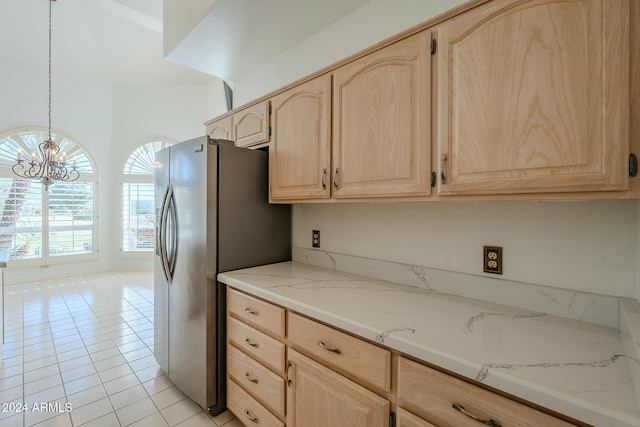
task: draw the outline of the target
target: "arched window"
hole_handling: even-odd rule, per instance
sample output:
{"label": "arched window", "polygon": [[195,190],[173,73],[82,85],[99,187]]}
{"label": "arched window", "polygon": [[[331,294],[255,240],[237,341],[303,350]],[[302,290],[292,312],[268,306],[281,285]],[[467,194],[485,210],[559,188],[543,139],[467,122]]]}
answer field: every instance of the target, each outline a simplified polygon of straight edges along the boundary
{"label": "arched window", "polygon": [[122,237],[122,244],[121,249],[124,255],[145,252],[153,252],[155,245],[154,191],[154,178],[155,156],[156,152],[171,145],[172,142],[165,140],[156,140],[145,144],[137,148],[129,157],[125,164],[123,172]]}
{"label": "arched window", "polygon": [[52,139],[67,155],[67,159],[75,159],[77,169],[80,173],[80,178],[73,182],[55,182],[46,192],[39,181],[18,178],[11,169],[16,160],[20,148],[24,157],[33,151],[38,151],[38,144],[47,139],[48,133],[46,129],[28,128],[11,131],[0,135],[0,251],[8,252],[10,261],[25,265],[45,265],[61,262],[69,262],[97,258],[97,222],[96,218],[97,178],[95,164],[90,155],[81,145],[69,137],[58,132],[52,133]]}

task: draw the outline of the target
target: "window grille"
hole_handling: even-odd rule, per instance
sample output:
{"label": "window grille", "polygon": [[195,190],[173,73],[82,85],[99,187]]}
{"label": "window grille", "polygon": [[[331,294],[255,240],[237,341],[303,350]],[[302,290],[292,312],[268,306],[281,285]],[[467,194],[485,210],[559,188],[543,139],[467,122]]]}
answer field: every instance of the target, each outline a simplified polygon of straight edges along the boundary
{"label": "window grille", "polygon": [[154,184],[155,156],[156,152],[170,145],[169,141],[153,141],[138,147],[129,157],[125,164],[123,172],[122,197],[122,251],[126,253],[143,252],[152,252],[155,247]]}
{"label": "window grille", "polygon": [[28,158],[33,150],[37,152],[37,145],[48,137],[47,129],[28,128],[16,130],[0,135],[0,251],[9,252],[9,261],[44,265],[53,262],[72,262],[82,258],[97,258],[97,228],[96,219],[97,181],[94,164],[90,156],[82,146],[72,139],[60,133],[52,133],[52,138],[60,147],[60,152],[66,152],[67,162],[75,160],[77,168],[81,174],[78,181],[70,182],[55,182],[46,192],[40,182],[18,178],[13,174],[11,167],[16,161],[18,149],[22,149],[22,155]]}

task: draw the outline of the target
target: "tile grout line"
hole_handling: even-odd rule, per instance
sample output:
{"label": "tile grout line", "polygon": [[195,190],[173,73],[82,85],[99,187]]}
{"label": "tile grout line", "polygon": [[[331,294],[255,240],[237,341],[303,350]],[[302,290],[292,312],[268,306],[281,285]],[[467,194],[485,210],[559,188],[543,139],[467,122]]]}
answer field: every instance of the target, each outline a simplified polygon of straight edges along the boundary
{"label": "tile grout line", "polygon": [[[29,395],[43,393],[60,386],[64,395],[63,399],[69,403],[69,395],[80,393],[89,387],[71,394],[67,383],[93,375],[85,375],[68,381],[64,380],[60,356],[65,353],[83,350],[108,400],[110,411],[90,420],[83,420],[81,425],[94,421],[98,418],[112,414],[121,426],[127,421],[121,419],[117,412],[148,398],[156,411],[132,423],[136,423],[158,413],[168,425],[168,420],[162,411],[183,401],[191,401],[186,396],[161,410],[153,396],[169,388],[152,393],[144,384],[162,376],[157,374],[143,382],[145,376],[139,374],[155,365],[134,369],[135,362],[150,356],[130,355],[143,350],[152,355],[153,330],[147,323],[153,323],[153,303],[149,300],[150,292],[148,287],[140,288],[124,283],[120,284],[123,291],[120,296],[120,307],[114,299],[115,293],[105,288],[108,279],[119,280],[115,275],[96,275],[92,277],[82,276],[73,280],[66,288],[57,281],[22,283],[19,299],[21,303],[20,316],[21,327],[14,328],[22,332],[20,356],[22,397],[26,401],[26,385],[58,374],[59,385],[35,391]],[[92,355],[114,348],[118,357],[122,357],[124,363],[98,371]],[[113,396],[137,386],[142,386],[145,396],[115,410]],[[25,350],[27,342],[31,346],[46,346],[50,338],[53,354],[25,362]],[[110,394],[104,384],[132,374],[136,384]],[[25,383],[28,373],[56,365],[57,373]],[[125,365],[130,372],[105,381],[99,373]],[[24,372],[25,363],[35,362],[54,355],[56,362]],[[92,278],[96,284],[95,291],[99,297],[104,296],[107,300],[98,306],[87,296]],[[197,412],[175,423],[180,425],[204,412],[213,427],[218,425],[209,414],[199,408]],[[97,329],[106,334],[105,341],[89,344],[89,335]],[[40,314],[32,314],[25,310],[25,305],[30,301],[40,302],[37,309]],[[108,342],[109,348],[92,352],[88,347],[98,345],[103,342]],[[66,319],[71,320],[72,328],[58,327]],[[76,316],[78,298],[83,302],[80,311],[87,311]],[[138,342],[140,346],[126,352],[126,345]],[[58,415],[41,419],[37,418],[32,422],[42,423]],[[135,336],[135,341],[123,342],[124,337]],[[27,426],[27,417],[23,412],[22,417],[23,426]],[[132,332],[120,336],[123,328],[127,328]],[[30,336],[42,329],[48,329],[46,333]],[[71,425],[77,426],[72,416],[68,414]],[[63,360],[69,362],[84,356]],[[72,349],[74,341],[81,345]],[[47,350],[38,349],[43,356]],[[64,339],[76,335],[77,337]]]}

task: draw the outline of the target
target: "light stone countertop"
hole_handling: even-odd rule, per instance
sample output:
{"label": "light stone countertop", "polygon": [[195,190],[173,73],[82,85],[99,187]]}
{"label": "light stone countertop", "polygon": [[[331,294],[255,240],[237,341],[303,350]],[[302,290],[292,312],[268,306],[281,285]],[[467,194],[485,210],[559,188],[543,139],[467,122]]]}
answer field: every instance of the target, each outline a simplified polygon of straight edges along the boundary
{"label": "light stone countertop", "polygon": [[218,274],[219,281],[282,306],[401,352],[587,423],[602,427],[640,426],[640,413],[636,401],[630,368],[636,369],[638,361],[626,356],[618,329],[555,316],[389,282],[293,262],[286,262]]}

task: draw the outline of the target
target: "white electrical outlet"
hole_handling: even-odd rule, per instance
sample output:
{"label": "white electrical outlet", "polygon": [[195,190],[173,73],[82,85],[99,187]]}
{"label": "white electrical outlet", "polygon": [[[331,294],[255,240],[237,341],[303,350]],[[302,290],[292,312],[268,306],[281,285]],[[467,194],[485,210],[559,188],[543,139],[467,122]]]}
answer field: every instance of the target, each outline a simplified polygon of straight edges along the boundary
{"label": "white electrical outlet", "polygon": [[502,274],[503,267],[502,258],[502,252],[503,248],[496,246],[483,246],[483,270],[485,273],[498,274]]}

